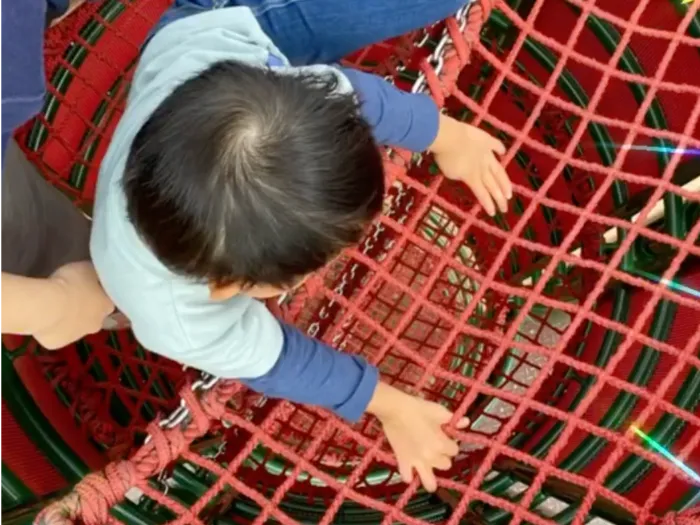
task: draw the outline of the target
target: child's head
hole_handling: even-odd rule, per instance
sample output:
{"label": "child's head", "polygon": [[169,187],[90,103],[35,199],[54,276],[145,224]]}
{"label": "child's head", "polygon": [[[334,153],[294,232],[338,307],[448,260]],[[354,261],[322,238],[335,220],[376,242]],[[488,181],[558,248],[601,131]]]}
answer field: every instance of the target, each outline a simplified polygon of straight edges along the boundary
{"label": "child's head", "polygon": [[325,264],[342,249],[359,241],[369,222],[380,212],[384,190],[384,177],[381,158],[368,125],[360,116],[353,96],[336,94],[334,80],[310,76],[281,74],[232,62],[219,63],[178,87],[156,110],[136,136],[129,155],[124,182],[130,220],[160,261],[177,273],[210,283],[214,298],[227,298],[243,290],[259,298],[271,296],[296,285],[307,275]]}

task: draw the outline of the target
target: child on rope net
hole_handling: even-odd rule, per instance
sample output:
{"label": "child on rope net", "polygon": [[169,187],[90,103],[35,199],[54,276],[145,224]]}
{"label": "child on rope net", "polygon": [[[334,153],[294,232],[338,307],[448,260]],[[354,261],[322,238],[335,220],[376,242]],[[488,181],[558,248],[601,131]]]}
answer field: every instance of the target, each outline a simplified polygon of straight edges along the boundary
{"label": "child on rope net", "polygon": [[100,169],[90,250],[100,279],[116,306],[130,319],[135,336],[147,349],[223,378],[234,378],[266,396],[325,407],[347,420],[356,421],[367,411],[378,418],[397,457],[399,472],[408,483],[416,471],[427,490],[436,490],[435,469],[448,469],[459,447],[442,431],[453,415],[444,407],[409,395],[380,381],[378,370],[359,357],[343,354],[278,321],[258,299],[270,298],[293,288],[347,247],[357,243],[383,206],[384,174],[378,143],[419,151],[431,151],[446,177],[464,180],[489,214],[505,210],[513,189],[495,154],[505,153],[502,143],[476,128],[442,115],[429,96],[401,92],[381,78],[355,70],[327,65],[364,46],[435,22],[461,9],[465,0],[245,1],[179,0],[164,16],[142,51],[126,108]]}

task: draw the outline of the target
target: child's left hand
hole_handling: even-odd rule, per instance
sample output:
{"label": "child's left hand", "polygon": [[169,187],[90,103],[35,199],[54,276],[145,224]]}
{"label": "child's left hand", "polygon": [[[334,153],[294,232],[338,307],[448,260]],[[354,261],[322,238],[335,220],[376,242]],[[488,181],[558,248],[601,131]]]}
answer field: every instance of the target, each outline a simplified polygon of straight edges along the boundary
{"label": "child's left hand", "polygon": [[458,121],[441,114],[438,136],[430,149],[443,173],[449,179],[460,180],[467,184],[490,217],[496,214],[496,208],[502,212],[507,211],[507,201],[512,198],[512,185],[505,170],[496,157],[505,153],[505,146],[497,139],[477,127]]}
{"label": "child's left hand", "polygon": [[[379,383],[367,410],[381,421],[384,431],[397,459],[399,473],[404,481],[410,484],[416,472],[427,492],[434,492],[438,486],[434,470],[447,470],[451,468],[453,459],[459,452],[458,444],[445,433],[444,428],[452,418],[453,414],[442,405],[409,395],[385,383]],[[464,418],[455,425],[459,429],[468,428],[469,420]]]}

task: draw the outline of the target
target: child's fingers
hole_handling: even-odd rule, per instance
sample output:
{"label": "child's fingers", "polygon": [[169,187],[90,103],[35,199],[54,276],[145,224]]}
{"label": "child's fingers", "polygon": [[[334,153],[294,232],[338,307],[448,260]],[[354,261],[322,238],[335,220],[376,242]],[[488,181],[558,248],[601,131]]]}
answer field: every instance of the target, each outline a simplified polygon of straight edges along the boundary
{"label": "child's fingers", "polygon": [[493,217],[496,211],[494,203],[488,191],[484,185],[480,182],[476,182],[471,188],[475,196],[482,206],[488,215]]}
{"label": "child's fingers", "polygon": [[483,178],[483,183],[490,195],[493,200],[497,204],[498,208],[502,213],[506,212],[508,207],[507,200],[500,187],[491,173],[489,171]]}
{"label": "child's fingers", "polygon": [[452,460],[449,456],[440,455],[435,458],[432,463],[434,468],[438,470],[445,471],[449,470],[452,466]]}
{"label": "child's fingers", "polygon": [[404,461],[398,459],[398,470],[400,475],[402,479],[406,484],[410,484],[413,479],[413,470],[411,466]]}
{"label": "child's fingers", "polygon": [[513,193],[512,184],[505,169],[495,157],[492,157],[490,164],[490,170],[506,198],[511,200]]}
{"label": "child's fingers", "polygon": [[451,420],[452,416],[452,412],[444,406],[438,403],[432,403],[432,402],[428,405],[429,409],[426,414],[434,421],[440,425],[446,424]]}
{"label": "child's fingers", "polygon": [[456,428],[461,430],[465,429],[469,426],[471,422],[469,418],[463,417],[465,418],[460,419],[456,424]]}
{"label": "child's fingers", "polygon": [[422,484],[426,491],[431,492],[435,492],[437,488],[437,481],[433,472],[431,468],[422,462],[417,464],[415,468],[418,474]]}
{"label": "child's fingers", "polygon": [[506,148],[504,144],[499,140],[488,133],[484,132],[487,137],[489,138],[488,147],[496,153],[503,156],[506,152]]}
{"label": "child's fingers", "polygon": [[439,452],[443,455],[447,456],[452,457],[456,456],[459,452],[459,447],[455,441],[451,439],[446,435],[442,434],[438,448]]}

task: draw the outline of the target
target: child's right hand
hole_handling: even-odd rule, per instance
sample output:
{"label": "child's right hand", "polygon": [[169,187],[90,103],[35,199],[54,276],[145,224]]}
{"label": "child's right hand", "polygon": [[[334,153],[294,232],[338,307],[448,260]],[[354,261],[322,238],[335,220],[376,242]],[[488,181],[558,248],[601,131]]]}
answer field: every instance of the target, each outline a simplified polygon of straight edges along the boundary
{"label": "child's right hand", "polygon": [[[434,469],[447,470],[451,467],[452,459],[459,451],[458,444],[444,433],[443,426],[449,423],[453,414],[441,405],[409,395],[384,383],[379,383],[369,407],[368,411],[373,414],[381,421],[386,435],[396,455],[400,475],[407,484],[413,480],[414,470],[418,475],[426,491],[433,492],[438,488]],[[469,425],[469,420],[465,418],[457,424],[457,428],[464,429]]]}
{"label": "child's right hand", "polygon": [[505,154],[506,150],[502,142],[476,127],[456,120],[441,114],[438,135],[430,148],[444,176],[450,179],[463,181],[472,191],[488,215],[494,216],[497,209],[505,213],[508,207],[507,201],[511,199],[513,194],[512,185],[505,170],[496,157]]}

